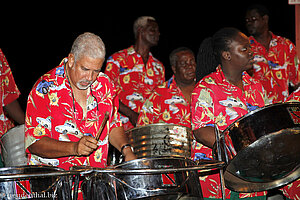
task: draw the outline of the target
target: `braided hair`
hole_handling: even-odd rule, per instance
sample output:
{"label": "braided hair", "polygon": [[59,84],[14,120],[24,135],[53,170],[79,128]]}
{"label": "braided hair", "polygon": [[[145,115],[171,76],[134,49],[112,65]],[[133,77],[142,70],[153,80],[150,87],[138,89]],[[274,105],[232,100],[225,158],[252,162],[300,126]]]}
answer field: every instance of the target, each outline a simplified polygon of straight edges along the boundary
{"label": "braided hair", "polygon": [[203,40],[200,46],[197,57],[196,79],[196,82],[200,81],[202,78],[215,71],[217,66],[222,63],[221,62],[222,51],[227,51],[229,50],[229,46],[234,38],[237,36],[240,31],[235,28],[227,27],[221,29],[215,33],[212,37],[209,37]]}

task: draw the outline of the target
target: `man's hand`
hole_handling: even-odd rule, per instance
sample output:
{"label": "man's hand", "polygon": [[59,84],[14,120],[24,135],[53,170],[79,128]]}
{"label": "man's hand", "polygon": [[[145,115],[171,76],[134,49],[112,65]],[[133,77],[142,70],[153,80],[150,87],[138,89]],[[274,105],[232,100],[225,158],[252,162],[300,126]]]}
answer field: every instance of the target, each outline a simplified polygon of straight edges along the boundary
{"label": "man's hand", "polygon": [[132,160],[137,159],[136,154],[135,156],[134,152],[132,152],[131,148],[124,148],[123,153],[125,160],[125,161],[129,161]]}
{"label": "man's hand", "polygon": [[98,143],[96,139],[90,136],[83,136],[74,146],[74,154],[78,156],[87,156],[91,154],[91,153],[97,149],[97,143]]}

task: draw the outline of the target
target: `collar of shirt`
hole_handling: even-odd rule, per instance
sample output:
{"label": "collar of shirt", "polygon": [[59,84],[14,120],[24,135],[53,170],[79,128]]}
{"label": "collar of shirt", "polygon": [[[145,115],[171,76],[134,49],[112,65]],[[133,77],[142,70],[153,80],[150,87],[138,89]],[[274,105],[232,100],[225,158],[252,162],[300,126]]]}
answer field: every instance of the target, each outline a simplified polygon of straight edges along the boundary
{"label": "collar of shirt", "polygon": [[[135,51],[133,44],[132,46],[130,46],[127,50],[129,55],[134,55],[135,54],[139,57],[141,57],[141,55]],[[152,59],[153,56],[151,52],[149,50],[149,59],[151,57]]]}
{"label": "collar of shirt", "polygon": [[[276,46],[277,42],[279,38],[280,37],[274,34],[270,31],[268,32],[270,33],[272,38],[270,42],[270,46],[268,47],[271,47]],[[260,44],[253,36],[249,36],[249,40],[251,45],[256,45],[256,46],[258,45],[263,47],[264,46]]]}
{"label": "collar of shirt", "polygon": [[[226,78],[222,70],[221,65],[220,65],[216,68],[216,72],[217,76],[215,78],[217,81],[218,82],[227,87],[227,88],[231,88],[234,87],[239,88],[229,82]],[[244,89],[247,89],[244,87],[246,87],[251,84],[252,80],[253,80],[248,73],[244,71],[242,74],[242,78]]]}

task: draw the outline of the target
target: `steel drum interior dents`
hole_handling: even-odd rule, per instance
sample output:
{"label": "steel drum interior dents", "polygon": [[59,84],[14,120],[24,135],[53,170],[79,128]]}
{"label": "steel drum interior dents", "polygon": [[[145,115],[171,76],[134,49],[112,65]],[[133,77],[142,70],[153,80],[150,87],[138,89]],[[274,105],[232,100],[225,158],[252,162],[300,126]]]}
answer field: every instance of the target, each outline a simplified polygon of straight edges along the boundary
{"label": "steel drum interior dents", "polygon": [[[148,174],[137,174],[115,173],[96,173],[89,177],[82,183],[83,187],[83,193],[87,199],[155,199],[186,199],[184,198],[193,199],[203,199],[201,187],[197,170],[189,170],[187,171],[183,171],[171,173],[165,173],[159,172]],[[158,158],[148,158],[138,159],[122,163],[122,164],[115,166],[115,169],[133,170],[136,169],[158,169],[175,168],[195,166],[195,162],[189,159],[177,157],[160,157]],[[97,192],[101,187],[103,192]],[[103,195],[105,191],[105,198]]]}
{"label": "steel drum interior dents", "polygon": [[226,187],[237,192],[251,192],[267,190],[286,184],[298,178],[300,174],[299,170],[300,162],[300,108],[300,103],[284,103],[271,105],[258,109],[247,114],[230,125],[222,134],[220,140],[220,144],[222,151],[222,156],[227,165],[224,175]]}
{"label": "steel drum interior dents", "polygon": [[192,136],[191,129],[183,126],[178,125],[161,123],[156,123],[158,124],[153,124],[139,127],[126,131],[129,137],[129,139],[134,149],[135,154],[139,158],[146,158],[162,156],[170,156],[191,157],[191,148]]}
{"label": "steel drum interior dents", "polygon": [[[23,199],[56,199],[71,200],[71,189],[69,180],[67,176],[47,176],[46,177],[47,173],[56,172],[61,172],[65,170],[56,167],[37,165],[24,165],[26,166],[10,167],[0,168],[0,175],[4,175],[8,178],[0,179],[0,199],[9,199],[9,200],[22,198]],[[11,179],[12,175],[22,175],[22,178],[12,178]],[[38,174],[38,176],[32,176],[33,174]],[[26,178],[26,174],[27,176],[32,175]]]}
{"label": "steel drum interior dents", "polygon": [[1,153],[4,163],[5,167],[14,166],[19,166],[26,165],[27,161],[25,153],[25,148],[24,139],[25,135],[24,128],[24,124],[15,127],[11,129],[3,135],[2,134],[1,141]]}

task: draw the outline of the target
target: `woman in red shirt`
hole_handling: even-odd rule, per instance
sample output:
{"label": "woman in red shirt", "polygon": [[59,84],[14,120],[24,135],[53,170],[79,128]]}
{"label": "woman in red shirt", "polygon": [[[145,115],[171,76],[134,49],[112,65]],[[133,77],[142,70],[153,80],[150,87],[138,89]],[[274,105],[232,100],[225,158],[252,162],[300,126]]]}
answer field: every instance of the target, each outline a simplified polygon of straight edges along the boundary
{"label": "woman in red shirt", "polygon": [[[264,106],[266,101],[264,89],[260,83],[249,76],[245,71],[251,68],[254,62],[248,37],[235,28],[223,28],[214,34],[213,37],[205,39],[201,44],[198,55],[197,77],[197,83],[193,92],[191,109],[192,113],[192,128],[198,144],[195,151],[200,152],[202,159],[212,159],[212,147],[215,142],[215,136],[214,127],[216,123],[220,131],[224,130],[233,122],[240,117],[246,114],[253,109]],[[202,188],[204,199],[218,199],[222,198],[220,180],[218,173],[200,177]],[[253,199],[265,199],[265,192],[255,193],[236,193],[226,189],[225,194],[228,199],[250,198]]]}

